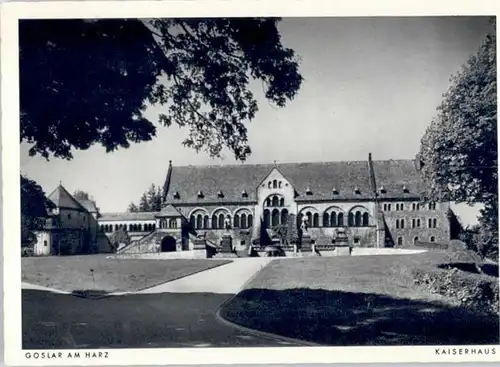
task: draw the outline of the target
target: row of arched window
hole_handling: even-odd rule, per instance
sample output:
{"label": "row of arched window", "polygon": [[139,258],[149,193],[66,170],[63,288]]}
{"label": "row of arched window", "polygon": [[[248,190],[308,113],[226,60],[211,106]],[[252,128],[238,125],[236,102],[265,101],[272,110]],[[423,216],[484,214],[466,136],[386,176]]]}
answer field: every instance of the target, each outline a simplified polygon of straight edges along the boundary
{"label": "row of arched window", "polygon": [[[197,214],[195,213],[190,216],[190,220],[191,226],[195,229],[223,229],[225,228],[229,213],[223,212],[212,214],[211,222],[209,219],[210,218],[208,214],[200,213]],[[253,215],[250,213],[244,212],[240,214],[235,214],[234,217],[229,216],[230,223],[233,228],[237,228],[246,229],[252,227],[253,223]]]}
{"label": "row of arched window", "polygon": [[275,179],[273,180],[268,182],[268,188],[282,188],[282,181],[279,181]]}
{"label": "row of arched window", "polygon": [[265,206],[270,207],[284,207],[285,205],[285,201],[283,197],[280,197],[276,195],[271,196],[273,197],[268,197],[265,202]]}
{"label": "row of arched window", "polygon": [[273,209],[271,212],[269,209],[265,209],[264,212],[263,221],[265,226],[267,227],[280,225],[284,225],[288,223],[288,214],[289,214],[287,209]]}
{"label": "row of arched window", "polygon": [[[405,227],[405,219],[396,219],[396,229],[404,229]],[[437,228],[437,219],[435,218],[429,218],[428,221],[428,228]],[[413,218],[411,224],[412,222],[412,228],[420,228],[421,226],[421,219],[419,218]]]}
{"label": "row of arched window", "polygon": [[[413,202],[415,203],[411,203],[411,210],[414,211],[419,211],[421,208],[420,203],[419,203]],[[395,206],[395,210],[397,211],[401,211],[405,210],[405,204],[403,203],[396,203]],[[383,210],[386,211],[391,211],[392,207],[392,203],[384,203],[383,206]],[[436,204],[435,202],[432,202],[428,203],[427,208],[430,210],[436,210]]]}
{"label": "row of arched window", "polygon": [[120,229],[124,229],[128,231],[129,232],[150,232],[154,230],[156,226],[154,223],[148,223],[144,224],[138,223],[136,224],[128,224],[130,225],[122,224],[108,224],[100,225],[100,228],[102,232],[109,233]]}

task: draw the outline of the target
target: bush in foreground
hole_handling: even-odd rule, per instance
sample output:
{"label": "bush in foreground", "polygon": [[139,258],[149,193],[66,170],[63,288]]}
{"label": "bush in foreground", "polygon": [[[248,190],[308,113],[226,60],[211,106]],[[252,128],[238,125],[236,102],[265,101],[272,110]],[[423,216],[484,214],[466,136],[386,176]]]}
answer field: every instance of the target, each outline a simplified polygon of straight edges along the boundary
{"label": "bush in foreground", "polygon": [[412,270],[412,273],[415,285],[428,292],[442,295],[453,299],[463,306],[484,313],[490,313],[498,314],[499,310],[499,286],[497,278],[488,276],[481,274],[474,274],[459,270],[458,268],[449,266],[450,267],[442,269],[438,268],[416,268]]}

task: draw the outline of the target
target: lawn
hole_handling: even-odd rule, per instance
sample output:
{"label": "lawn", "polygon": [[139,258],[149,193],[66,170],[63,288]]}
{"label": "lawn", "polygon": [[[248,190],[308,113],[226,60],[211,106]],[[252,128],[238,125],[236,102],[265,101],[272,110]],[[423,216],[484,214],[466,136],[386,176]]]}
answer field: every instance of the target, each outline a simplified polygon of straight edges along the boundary
{"label": "lawn", "polygon": [[120,259],[109,259],[104,255],[89,255],[83,256],[31,257],[22,259],[22,281],[28,283],[57,289],[65,291],[97,290],[107,292],[118,292],[135,291],[157,285],[202,271],[229,263],[229,260],[187,259],[162,260]]}
{"label": "lawn", "polygon": [[412,269],[431,269],[442,263],[450,263],[450,255],[444,252],[430,252],[425,254],[364,256],[360,257],[306,258],[279,260],[273,262],[264,269],[246,286],[244,290],[221,310],[221,316],[233,322],[251,328],[326,345],[348,346],[353,345],[441,345],[464,344],[497,344],[499,340],[498,317],[481,315],[461,307],[451,299],[427,292],[415,286],[411,274]]}

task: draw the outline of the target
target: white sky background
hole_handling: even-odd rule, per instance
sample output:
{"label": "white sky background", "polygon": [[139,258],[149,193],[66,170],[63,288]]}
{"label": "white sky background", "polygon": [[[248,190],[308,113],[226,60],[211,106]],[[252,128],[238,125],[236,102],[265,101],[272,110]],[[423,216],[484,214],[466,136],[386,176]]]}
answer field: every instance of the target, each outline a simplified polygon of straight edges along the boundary
{"label": "white sky background", "polygon": [[[449,84],[449,78],[478,48],[489,27],[487,18],[455,17],[423,18],[286,18],[279,25],[284,45],[295,50],[301,59],[300,71],[305,79],[297,97],[284,108],[273,107],[263,98],[258,83],[255,92],[258,97],[260,110],[249,126],[249,139],[253,152],[247,163],[262,163],[303,161],[365,160],[371,151],[374,159],[394,159],[413,158],[418,151],[421,138]],[[137,202],[142,193],[153,183],[162,185],[170,159],[174,165],[236,163],[228,151],[222,160],[211,160],[205,152],[197,153],[180,145],[187,132],[173,126],[159,129],[156,139],[108,154],[98,145],[88,150],[75,152],[73,161],[28,157],[28,146],[21,143],[21,171],[37,181],[48,194],[61,182],[70,192],[79,189],[89,192],[95,199],[102,212],[124,211],[131,200]],[[461,207],[458,213],[467,224],[475,220],[476,211]],[[154,121],[160,110],[151,107],[146,114]]]}

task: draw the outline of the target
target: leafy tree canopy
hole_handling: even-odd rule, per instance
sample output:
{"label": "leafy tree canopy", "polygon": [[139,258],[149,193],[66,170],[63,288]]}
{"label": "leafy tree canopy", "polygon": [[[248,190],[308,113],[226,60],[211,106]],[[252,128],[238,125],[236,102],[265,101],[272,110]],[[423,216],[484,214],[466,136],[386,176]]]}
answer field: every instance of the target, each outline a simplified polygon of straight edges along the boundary
{"label": "leafy tree canopy", "polygon": [[21,201],[21,235],[22,243],[30,242],[33,238],[32,231],[34,230],[41,229],[45,223],[45,219],[47,216],[47,210],[53,209],[55,206],[51,201],[47,199],[43,189],[34,181],[22,175],[20,177]]}
{"label": "leafy tree canopy", "polygon": [[[134,143],[151,140],[156,134],[157,125],[169,126],[175,124],[188,130],[189,134],[183,144],[198,151],[206,151],[212,156],[218,156],[223,147],[228,147],[238,159],[244,160],[251,152],[248,142],[245,122],[253,119],[258,110],[257,101],[248,86],[253,79],[263,82],[265,97],[280,108],[299,91],[302,79],[298,71],[298,62],[294,51],[282,45],[276,18],[213,19],[85,20],[22,20],[19,25],[20,47],[20,80],[21,140],[32,144],[30,154],[39,154],[48,159],[51,155],[71,160],[73,149],[87,149],[95,143],[102,144],[108,152]],[[148,104],[160,106],[162,111],[158,121],[151,121],[143,115]]]}
{"label": "leafy tree canopy", "polygon": [[73,197],[78,200],[92,200],[92,198],[89,193],[86,192],[82,190],[77,190],[73,193]]}
{"label": "leafy tree canopy", "polygon": [[139,206],[134,203],[130,203],[127,209],[128,212],[157,212],[161,211],[163,194],[162,187],[152,184],[149,189],[144,192],[139,201]]}
{"label": "leafy tree canopy", "polygon": [[497,94],[496,71],[496,41],[495,24],[486,37],[478,52],[472,56],[457,74],[451,78],[451,86],[443,96],[443,100],[439,107],[437,116],[426,131],[421,141],[420,158],[422,162],[422,174],[427,186],[427,196],[433,200],[443,200],[468,203],[484,203],[485,209],[482,213],[483,221],[488,222],[496,228],[499,223],[495,220],[498,216],[497,202],[498,198],[497,149]]}

